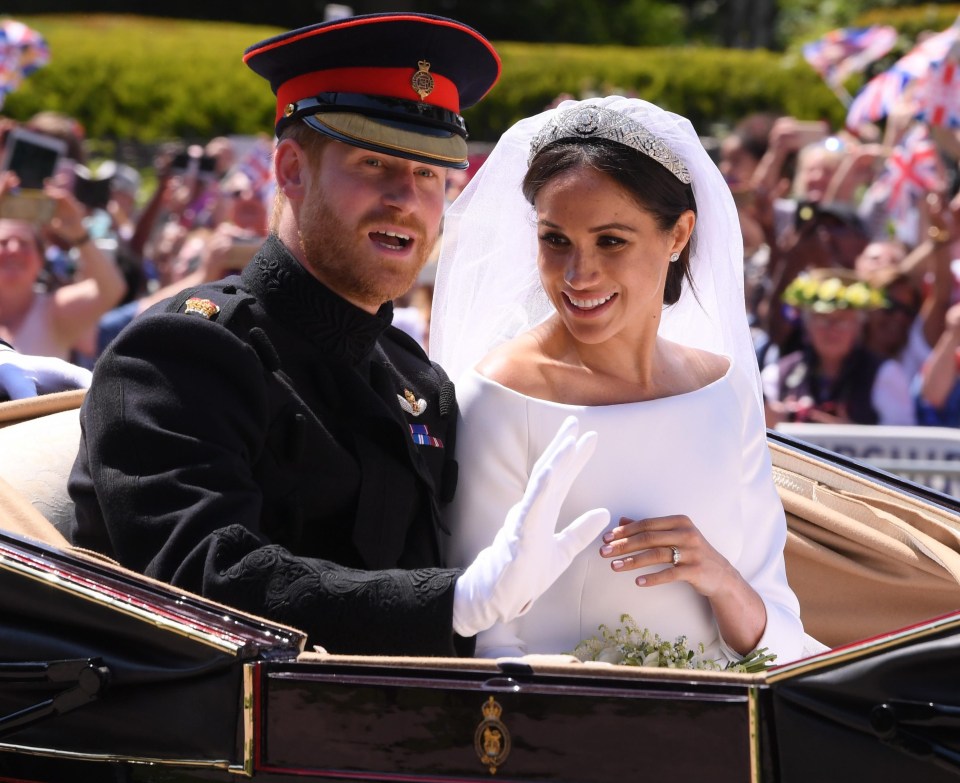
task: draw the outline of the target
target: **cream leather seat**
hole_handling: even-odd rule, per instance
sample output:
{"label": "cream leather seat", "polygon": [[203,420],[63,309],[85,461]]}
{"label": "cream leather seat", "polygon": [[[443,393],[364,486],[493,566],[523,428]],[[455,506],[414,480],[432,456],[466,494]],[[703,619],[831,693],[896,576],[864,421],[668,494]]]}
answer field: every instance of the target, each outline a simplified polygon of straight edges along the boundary
{"label": "cream leather seat", "polygon": [[80,434],[79,408],[84,392],[71,392],[0,404],[0,478],[27,501],[61,533],[65,533],[74,516],[74,505],[67,492],[67,481],[78,450]]}

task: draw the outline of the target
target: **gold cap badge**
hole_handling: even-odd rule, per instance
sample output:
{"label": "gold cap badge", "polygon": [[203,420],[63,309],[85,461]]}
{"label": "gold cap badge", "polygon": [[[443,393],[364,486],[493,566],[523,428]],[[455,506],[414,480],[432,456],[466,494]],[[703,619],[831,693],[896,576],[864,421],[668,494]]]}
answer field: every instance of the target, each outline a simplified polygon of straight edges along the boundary
{"label": "gold cap badge", "polygon": [[418,61],[418,71],[414,73],[411,79],[411,85],[414,90],[420,97],[421,101],[425,100],[433,91],[435,85],[433,77],[429,72],[430,66],[430,62],[423,60]]}
{"label": "gold cap badge", "polygon": [[194,314],[209,319],[220,313],[220,307],[210,300],[203,298],[193,297],[186,300],[183,312],[187,314]]}

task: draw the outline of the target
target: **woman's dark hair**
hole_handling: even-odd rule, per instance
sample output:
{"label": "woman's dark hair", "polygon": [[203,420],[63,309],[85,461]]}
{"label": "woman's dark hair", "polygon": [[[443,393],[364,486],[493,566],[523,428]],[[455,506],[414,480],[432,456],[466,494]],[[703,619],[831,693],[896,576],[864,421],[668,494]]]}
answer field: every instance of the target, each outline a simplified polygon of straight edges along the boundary
{"label": "woman's dark hair", "polygon": [[[660,230],[668,231],[675,225],[681,214],[687,210],[697,211],[692,187],[681,182],[663,166],[645,154],[616,142],[600,139],[563,139],[549,145],[539,152],[532,162],[523,180],[522,193],[533,206],[539,190],[558,174],[580,166],[587,166],[608,175],[630,193],[641,208],[652,214]],[[682,291],[684,277],[694,286],[690,271],[690,241],[681,251],[679,260],[669,265],[664,293],[664,305],[671,305],[677,302]]]}

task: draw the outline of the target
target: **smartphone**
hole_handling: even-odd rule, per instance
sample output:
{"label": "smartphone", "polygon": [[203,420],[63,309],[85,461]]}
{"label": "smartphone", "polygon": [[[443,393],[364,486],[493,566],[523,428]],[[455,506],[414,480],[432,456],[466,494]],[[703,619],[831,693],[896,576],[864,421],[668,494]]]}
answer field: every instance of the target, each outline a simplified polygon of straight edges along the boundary
{"label": "smartphone", "polygon": [[0,169],[14,171],[20,179],[20,187],[27,189],[42,189],[45,180],[53,176],[57,169],[61,159],[66,155],[67,147],[64,141],[47,135],[34,132],[22,127],[14,127],[7,134],[3,149],[3,157]]}
{"label": "smartphone", "polygon": [[9,192],[0,197],[0,218],[24,221],[39,226],[47,224],[52,218],[56,207],[55,202],[41,191],[42,190],[19,190],[15,192]]}
{"label": "smartphone", "polygon": [[247,264],[266,239],[265,237],[238,237],[233,240],[231,248],[227,252],[224,262],[224,268],[231,270],[240,270]]}
{"label": "smartphone", "polygon": [[73,186],[73,192],[78,201],[92,209],[106,209],[110,198],[111,190],[111,178],[107,177],[98,179],[92,176],[91,172],[86,167],[77,165],[74,169],[75,176]]}

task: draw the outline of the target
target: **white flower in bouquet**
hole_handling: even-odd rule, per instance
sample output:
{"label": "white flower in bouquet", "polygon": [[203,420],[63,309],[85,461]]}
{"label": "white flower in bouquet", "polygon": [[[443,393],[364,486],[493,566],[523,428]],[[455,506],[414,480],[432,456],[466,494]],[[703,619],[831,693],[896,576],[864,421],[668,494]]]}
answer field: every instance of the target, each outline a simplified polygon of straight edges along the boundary
{"label": "white flower in bouquet", "polygon": [[685,636],[680,636],[670,643],[646,628],[640,629],[631,616],[625,613],[621,618],[621,626],[612,630],[604,624],[599,627],[600,636],[591,637],[580,642],[571,653],[581,661],[594,661],[613,664],[654,667],[724,671],[756,672],[765,670],[777,656],[766,653],[766,647],[752,652],[739,661],[725,665],[716,660],[705,657],[705,646],[700,642],[691,649]]}

